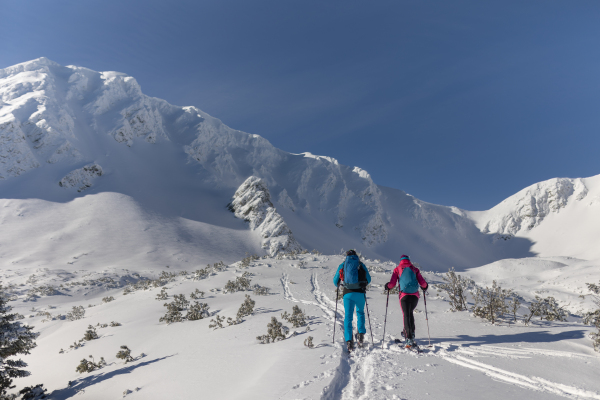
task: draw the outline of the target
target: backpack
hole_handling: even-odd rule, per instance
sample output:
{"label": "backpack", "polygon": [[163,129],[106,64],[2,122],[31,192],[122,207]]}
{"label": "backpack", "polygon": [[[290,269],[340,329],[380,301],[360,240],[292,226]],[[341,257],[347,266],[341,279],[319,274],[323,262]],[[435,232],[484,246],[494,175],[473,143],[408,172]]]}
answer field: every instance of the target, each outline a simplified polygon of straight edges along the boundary
{"label": "backpack", "polygon": [[411,266],[406,266],[402,273],[399,281],[400,291],[404,293],[414,293],[418,292],[419,285],[416,274],[410,267]]}
{"label": "backpack", "polygon": [[367,281],[359,281],[359,268],[361,264],[359,260],[358,256],[353,255],[351,256],[347,256],[342,269],[343,275],[343,286],[348,289],[360,289],[366,285]]}

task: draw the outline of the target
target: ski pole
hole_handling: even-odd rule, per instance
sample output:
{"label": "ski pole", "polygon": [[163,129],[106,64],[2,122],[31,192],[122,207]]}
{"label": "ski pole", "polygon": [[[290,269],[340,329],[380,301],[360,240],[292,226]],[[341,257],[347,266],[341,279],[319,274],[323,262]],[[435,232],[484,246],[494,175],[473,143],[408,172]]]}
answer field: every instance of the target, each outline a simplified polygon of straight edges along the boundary
{"label": "ski pole", "polygon": [[335,330],[337,322],[337,309],[339,294],[339,280],[338,283],[336,291],[336,305],[334,319],[334,324],[333,341],[333,345],[335,342]]}
{"label": "ski pole", "polygon": [[385,316],[383,334],[382,343],[382,347],[383,349],[383,345],[385,336],[385,331],[387,319],[387,314],[389,299],[390,290],[388,287],[387,291],[388,290],[386,303],[386,307]]}
{"label": "ski pole", "polygon": [[429,332],[428,316],[426,304],[426,291],[422,289],[423,290],[424,302],[426,314],[426,318],[428,330],[429,344],[428,348],[429,347],[431,347],[431,340]]}
{"label": "ski pole", "polygon": [[371,325],[369,312],[366,293],[365,291],[365,303],[367,311],[368,321],[369,319],[369,325],[372,341],[373,345],[374,343],[373,335],[372,333],[372,329]]}

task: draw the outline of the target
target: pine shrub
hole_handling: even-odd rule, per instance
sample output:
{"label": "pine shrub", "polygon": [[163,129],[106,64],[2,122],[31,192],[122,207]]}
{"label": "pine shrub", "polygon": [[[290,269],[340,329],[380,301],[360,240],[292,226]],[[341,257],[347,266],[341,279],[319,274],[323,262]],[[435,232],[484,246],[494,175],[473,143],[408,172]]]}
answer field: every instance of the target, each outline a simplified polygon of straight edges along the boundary
{"label": "pine shrub", "polygon": [[470,279],[464,278],[459,275],[457,275],[453,266],[446,274],[443,279],[446,283],[438,285],[439,288],[447,292],[450,300],[451,311],[465,311],[468,309],[467,304],[467,290],[469,286],[473,286],[474,282]]}
{"label": "pine shrub", "polygon": [[588,283],[587,285],[589,290],[593,293],[592,295],[594,298],[594,302],[598,308],[591,312],[584,314],[584,323],[594,326],[597,330],[597,332],[590,333],[590,338],[592,339],[594,350],[600,352],[600,285],[591,283],[593,284]]}
{"label": "pine shrub", "polygon": [[133,361],[134,361],[134,359],[131,355],[131,350],[125,345],[120,346],[120,348],[121,348],[116,355],[117,358],[120,359],[124,360],[126,364],[127,363]]}
{"label": "pine shrub", "polygon": [[529,306],[529,315],[525,317],[525,323],[528,324],[533,316],[538,316],[541,320],[545,319],[548,321],[566,321],[568,313],[564,308],[560,306],[556,300],[552,297],[541,298],[541,297],[536,295],[534,300]]}
{"label": "pine shrub", "polygon": [[113,296],[108,296],[110,297],[104,297],[102,300],[103,303],[107,303],[115,300]]}
{"label": "pine shrub", "polygon": [[252,300],[249,295],[245,295],[245,300],[240,307],[238,311],[236,316],[238,320],[242,320],[244,317],[249,316],[253,313],[255,304],[255,301]]}
{"label": "pine shrub", "polygon": [[158,300],[165,300],[169,298],[168,294],[166,290],[166,288],[162,287],[160,293],[157,294],[155,299]]}
{"label": "pine shrub", "polygon": [[189,304],[189,301],[186,299],[184,294],[179,294],[181,295],[174,295],[174,299],[173,302],[179,309],[181,311],[185,310]]}
{"label": "pine shrub", "polygon": [[311,337],[310,335],[308,338],[304,340],[304,344],[305,346],[310,348],[314,348],[313,339],[312,335]]}
{"label": "pine shrub", "polygon": [[99,337],[97,333],[95,328],[91,325],[89,325],[84,335],[83,340],[88,341],[95,340],[93,339],[98,339]]}
{"label": "pine shrub", "polygon": [[172,323],[179,322],[183,322],[183,316],[180,309],[174,301],[170,303],[164,303],[164,306],[167,307],[167,311],[165,315],[159,319],[159,322],[163,322],[163,321],[167,323],[167,325]]}
{"label": "pine shrub", "polygon": [[196,288],[190,295],[190,298],[195,300],[200,299],[204,297],[205,293]]}
{"label": "pine shrub", "polygon": [[224,328],[223,323],[225,321],[225,317],[221,317],[218,315],[216,315],[215,318],[210,320],[209,328],[211,328],[214,330],[221,328]]}
{"label": "pine shrub", "polygon": [[84,358],[80,362],[75,371],[81,374],[82,373],[88,373],[101,368],[107,365],[103,357],[100,357],[100,359],[98,363],[95,362],[93,357],[94,356],[90,355],[91,361]]}
{"label": "pine shrub", "polygon": [[256,284],[252,286],[253,292],[253,294],[258,295],[264,296],[269,295],[270,289],[267,287],[263,287],[257,284]]}
{"label": "pine shrub", "polygon": [[489,321],[493,324],[504,314],[508,313],[509,309],[506,300],[512,294],[512,290],[502,289],[494,280],[491,288],[486,287],[486,288],[477,287],[476,292],[474,297],[475,303],[472,309],[474,315],[481,318]]}
{"label": "pine shrub", "polygon": [[115,327],[123,325],[122,324],[118,322],[112,321],[110,324],[111,327]]}
{"label": "pine shrub", "polygon": [[224,293],[233,293],[239,291],[243,291],[250,290],[250,286],[251,280],[245,274],[240,277],[236,277],[235,281],[229,280],[226,284],[223,290]]}
{"label": "pine shrub", "polygon": [[281,314],[282,319],[286,320],[291,323],[294,328],[297,328],[306,325],[306,316],[304,312],[300,308],[298,305],[294,305],[292,311],[292,315],[288,314],[287,311]]}
{"label": "pine shrub", "polygon": [[36,347],[35,339],[40,334],[33,332],[33,327],[26,325],[22,325],[18,320],[19,314],[15,313],[11,313],[12,307],[7,304],[10,298],[1,284],[0,286],[0,398],[7,396],[7,390],[12,387],[13,378],[19,378],[29,376],[30,372],[26,371],[27,364],[20,359],[16,360],[10,358],[20,354],[30,354],[30,350]]}
{"label": "pine shrub", "polygon": [[288,329],[284,327],[282,323],[278,321],[275,317],[271,317],[271,321],[267,326],[267,334],[265,335],[257,336],[257,340],[258,340],[263,344],[273,343],[277,341],[284,340],[286,337],[284,332]]}
{"label": "pine shrub", "polygon": [[209,316],[209,307],[207,303],[200,303],[196,301],[189,308],[185,318],[190,321],[199,320],[205,318]]}
{"label": "pine shrub", "polygon": [[78,320],[83,318],[85,314],[85,310],[83,306],[73,306],[72,310],[71,311],[67,313],[66,318],[71,321],[73,321]]}

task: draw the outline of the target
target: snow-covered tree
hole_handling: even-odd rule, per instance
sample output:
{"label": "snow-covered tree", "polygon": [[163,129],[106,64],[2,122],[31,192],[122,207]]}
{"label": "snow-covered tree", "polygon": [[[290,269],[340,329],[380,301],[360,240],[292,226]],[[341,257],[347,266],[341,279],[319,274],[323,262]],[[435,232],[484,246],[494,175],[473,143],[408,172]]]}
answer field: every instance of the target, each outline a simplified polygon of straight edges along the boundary
{"label": "snow-covered tree", "polygon": [[159,322],[165,322],[169,324],[176,322],[183,322],[183,316],[180,309],[174,301],[170,303],[164,303],[164,306],[167,307],[167,311],[165,315],[159,318]]}
{"label": "snow-covered tree", "polygon": [[8,297],[5,293],[3,288],[0,284],[0,398],[5,397],[8,389],[12,388],[13,378],[19,378],[29,376],[30,372],[26,371],[27,364],[20,359],[12,359],[19,354],[25,355],[36,346],[35,340],[39,334],[32,331],[33,327],[21,324],[18,320],[23,317],[16,313],[11,313],[12,307],[8,305]]}
{"label": "snow-covered tree", "polygon": [[121,351],[120,349],[116,355],[117,358],[120,359],[124,360],[126,364],[127,363],[133,361],[134,359],[131,355],[131,350],[125,345],[121,346],[120,345]]}
{"label": "snow-covered tree", "polygon": [[76,368],[76,372],[80,373],[88,373],[101,368],[107,365],[103,357],[100,357],[100,359],[98,363],[95,362],[93,356],[89,354],[89,358],[91,358],[91,361],[85,358],[81,360],[79,365]]}
{"label": "snow-covered tree", "polygon": [[98,335],[95,328],[91,325],[89,325],[88,328],[85,333],[83,339],[87,341],[98,339],[99,336]]}
{"label": "snow-covered tree", "polygon": [[166,290],[166,288],[162,287],[160,293],[157,294],[155,298],[157,300],[165,300],[169,298],[168,294]]}
{"label": "snow-covered tree", "polygon": [[304,344],[305,346],[310,348],[314,348],[313,339],[312,335],[311,337],[310,335],[308,338],[304,340]]}
{"label": "snow-covered tree", "polygon": [[597,309],[593,311],[584,314],[584,323],[594,326],[598,331],[590,334],[593,344],[595,351],[600,351],[600,284],[587,283],[588,288],[592,293]]}
{"label": "snow-covered tree", "polygon": [[541,320],[545,319],[548,321],[566,321],[566,317],[568,316],[568,312],[561,306],[557,302],[554,297],[541,298],[540,296],[535,296],[535,301],[531,302],[529,306],[530,313],[525,318],[525,323],[528,324],[533,316],[538,316]]}
{"label": "snow-covered tree", "polygon": [[71,311],[67,313],[66,318],[72,321],[78,320],[83,318],[85,314],[85,310],[83,306],[73,306],[72,310]]}
{"label": "snow-covered tree", "polygon": [[190,298],[195,300],[200,299],[204,297],[205,293],[196,288],[190,295]]}
{"label": "snow-covered tree", "polygon": [[209,316],[209,307],[207,303],[200,303],[196,301],[189,308],[185,318],[190,321],[199,320],[205,318]]}

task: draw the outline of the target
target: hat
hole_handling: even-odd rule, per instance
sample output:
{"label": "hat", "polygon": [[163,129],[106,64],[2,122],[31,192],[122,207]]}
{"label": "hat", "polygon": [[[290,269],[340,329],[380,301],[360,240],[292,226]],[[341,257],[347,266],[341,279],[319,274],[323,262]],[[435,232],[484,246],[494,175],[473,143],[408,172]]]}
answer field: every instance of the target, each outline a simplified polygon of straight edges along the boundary
{"label": "hat", "polygon": [[400,259],[400,260],[404,260],[405,259],[410,261],[410,259],[408,255],[402,255]]}
{"label": "hat", "polygon": [[352,256],[352,255],[356,256],[357,254],[355,250],[351,249],[346,252],[346,256]]}

